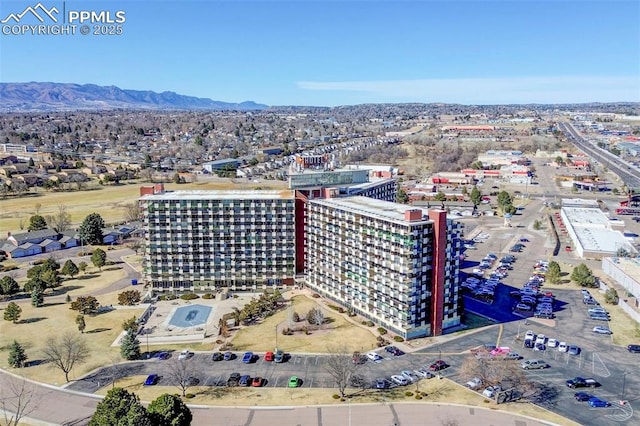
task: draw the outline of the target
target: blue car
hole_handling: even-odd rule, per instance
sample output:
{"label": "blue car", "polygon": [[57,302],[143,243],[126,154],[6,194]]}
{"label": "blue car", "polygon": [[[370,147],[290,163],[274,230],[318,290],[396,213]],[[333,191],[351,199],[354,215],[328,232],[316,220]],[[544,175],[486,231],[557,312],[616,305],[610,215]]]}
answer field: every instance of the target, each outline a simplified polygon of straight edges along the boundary
{"label": "blue car", "polygon": [[144,383],[145,386],[151,386],[156,385],[159,379],[159,376],[156,374],[150,374],[146,379]]}
{"label": "blue car", "polygon": [[585,392],[578,392],[574,394],[574,398],[578,401],[584,402],[589,400],[594,397],[593,396]]}
{"label": "blue car", "polygon": [[593,397],[588,400],[589,407],[593,407],[600,408],[605,407],[609,407],[612,405],[609,402],[596,397]]}
{"label": "blue car", "polygon": [[166,351],[163,351],[158,353],[154,356],[158,359],[163,360],[169,359],[171,355],[170,353]]}
{"label": "blue car", "polygon": [[254,357],[253,352],[245,352],[242,361],[243,363],[247,363],[247,364],[252,362]]}

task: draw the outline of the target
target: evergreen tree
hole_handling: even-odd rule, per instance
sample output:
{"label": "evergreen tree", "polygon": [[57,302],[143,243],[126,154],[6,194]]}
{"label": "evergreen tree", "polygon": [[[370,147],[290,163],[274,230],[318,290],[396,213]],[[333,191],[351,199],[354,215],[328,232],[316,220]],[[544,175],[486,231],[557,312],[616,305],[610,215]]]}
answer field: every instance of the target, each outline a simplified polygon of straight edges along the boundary
{"label": "evergreen tree", "polygon": [[20,291],[19,285],[15,279],[9,276],[5,276],[0,279],[0,295],[12,295]]}
{"label": "evergreen tree", "polygon": [[37,287],[32,290],[31,295],[31,302],[32,306],[37,307],[41,307],[44,303],[43,289]]}
{"label": "evergreen tree", "polygon": [[102,401],[97,405],[96,410],[89,422],[89,426],[103,426],[108,425],[112,426],[129,425],[137,425],[146,426],[152,424],[149,416],[145,408],[141,404],[138,397],[134,394],[129,392],[124,389],[118,387],[110,390]]}
{"label": "evergreen tree", "polygon": [[8,360],[9,365],[15,368],[23,368],[24,364],[28,358],[22,345],[18,342],[15,339],[10,346],[10,350]]}
{"label": "evergreen tree", "polygon": [[121,340],[121,353],[122,357],[128,360],[132,360],[139,359],[140,355],[140,344],[135,334],[130,329]]}
{"label": "evergreen tree", "polygon": [[22,312],[22,308],[14,302],[10,302],[5,308],[4,313],[4,320],[8,321],[12,321],[15,324],[19,319]]}
{"label": "evergreen tree", "polygon": [[47,228],[47,224],[45,219],[43,216],[39,215],[34,215],[30,217],[30,223],[28,229],[28,231],[37,231],[42,230]]}
{"label": "evergreen tree", "polygon": [[78,230],[80,239],[84,242],[88,244],[103,244],[103,231],[102,231],[105,226],[104,220],[102,218],[99,213],[91,213],[84,219],[81,225]]}
{"label": "evergreen tree", "polygon": [[470,194],[470,199],[473,203],[476,206],[480,204],[482,200],[482,194],[480,190],[478,189],[476,185],[474,185]]}
{"label": "evergreen tree", "polygon": [[72,278],[79,273],[79,269],[77,265],[70,259],[68,259],[65,263],[61,270],[62,274],[71,276]]}
{"label": "evergreen tree", "polygon": [[189,408],[179,397],[168,394],[163,394],[150,403],[147,409],[159,426],[189,426],[192,421],[192,414]]}
{"label": "evergreen tree", "polygon": [[96,248],[92,254],[91,258],[92,264],[100,269],[106,264],[107,256],[105,251],[99,248]]}
{"label": "evergreen tree", "polygon": [[86,324],[84,315],[81,314],[77,315],[77,316],[75,321],[78,327],[78,330],[82,333],[84,333],[84,331],[86,328]]}

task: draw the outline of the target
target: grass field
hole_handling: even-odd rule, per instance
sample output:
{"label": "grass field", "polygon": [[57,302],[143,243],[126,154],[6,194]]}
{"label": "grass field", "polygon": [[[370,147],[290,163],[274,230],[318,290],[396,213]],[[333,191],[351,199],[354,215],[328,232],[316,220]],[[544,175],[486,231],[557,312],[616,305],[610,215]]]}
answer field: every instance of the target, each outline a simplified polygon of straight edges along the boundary
{"label": "grass field", "polygon": [[[125,219],[125,205],[135,202],[139,196],[139,187],[148,183],[137,183],[114,186],[94,186],[91,190],[79,191],[49,192],[41,189],[19,198],[11,197],[0,199],[0,235],[4,235],[8,232],[26,232],[30,217],[36,213],[36,206],[40,204],[39,213],[45,217],[56,213],[59,205],[64,205],[71,216],[73,227],[77,227],[88,214],[95,212],[99,213],[107,223],[122,223]],[[253,189],[259,187],[264,188],[282,189],[286,184],[280,181],[271,181],[260,183],[241,181],[233,181],[229,179],[218,179],[212,182],[199,182],[178,185],[169,183],[164,185],[166,190],[178,190]],[[19,229],[21,222],[25,230]]]}
{"label": "grass field", "polygon": [[[0,322],[0,367],[12,370],[8,365],[8,347],[15,339],[24,346],[30,361],[41,360],[46,338],[52,336],[59,336],[69,331],[80,334],[75,323],[78,312],[69,309],[69,304],[64,302],[65,294],[52,299],[45,298],[45,306],[38,308],[32,307],[29,299],[18,301],[22,309],[21,322],[16,324],[6,321]],[[80,376],[98,367],[112,363],[116,359],[120,361],[119,349],[110,346],[122,330],[121,325],[124,320],[142,312],[141,308],[110,311],[94,316],[85,316],[86,330],[82,336],[91,351],[91,355],[88,361],[75,367],[69,377],[74,378]],[[87,274],[88,279],[75,279],[63,282],[65,286],[71,286],[72,290],[67,293],[73,297],[107,287],[125,275],[121,268],[96,274]],[[46,383],[60,385],[64,383],[64,376],[62,372],[46,364],[41,364],[22,369],[20,373],[31,379]],[[117,293],[96,297],[101,305],[117,305]]]}
{"label": "grass field", "polygon": [[[376,337],[368,330],[350,323],[341,314],[325,309],[325,316],[330,322],[325,330],[312,331],[308,336],[302,332],[291,335],[283,335],[280,331],[277,335],[277,348],[292,352],[305,352],[318,353],[327,352],[330,346],[337,342],[344,343],[348,351],[367,350],[376,347]],[[288,326],[289,308],[267,318],[260,324],[240,329],[232,339],[234,350],[268,351],[274,350],[276,343],[276,325],[281,330]],[[319,306],[314,299],[304,296],[296,296],[292,299],[293,309],[302,317],[315,306]]]}

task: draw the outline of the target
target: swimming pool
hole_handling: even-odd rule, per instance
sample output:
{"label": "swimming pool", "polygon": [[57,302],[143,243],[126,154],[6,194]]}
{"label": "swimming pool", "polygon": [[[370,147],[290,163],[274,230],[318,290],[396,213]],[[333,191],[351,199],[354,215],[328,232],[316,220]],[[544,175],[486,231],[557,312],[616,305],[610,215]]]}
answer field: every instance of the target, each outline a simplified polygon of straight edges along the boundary
{"label": "swimming pool", "polygon": [[205,325],[212,311],[212,307],[196,304],[177,308],[169,321],[169,324],[174,326],[183,328],[199,326]]}

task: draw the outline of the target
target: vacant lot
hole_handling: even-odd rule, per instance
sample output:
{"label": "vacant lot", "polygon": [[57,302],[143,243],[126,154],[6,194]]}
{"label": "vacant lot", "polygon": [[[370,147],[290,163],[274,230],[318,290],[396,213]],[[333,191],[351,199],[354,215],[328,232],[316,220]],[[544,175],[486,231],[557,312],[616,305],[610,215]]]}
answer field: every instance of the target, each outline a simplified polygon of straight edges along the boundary
{"label": "vacant lot", "polygon": [[350,351],[374,348],[376,344],[376,339],[373,333],[367,329],[353,324],[345,319],[343,315],[324,308],[325,316],[329,322],[320,330],[311,331],[307,336],[304,332],[298,332],[292,335],[283,335],[281,331],[288,327],[302,326],[303,322],[290,324],[291,309],[298,313],[300,318],[304,318],[310,309],[321,306],[312,298],[305,296],[297,296],[292,299],[292,307],[282,311],[266,319],[260,324],[242,328],[237,332],[232,341],[235,350],[249,350],[258,352],[273,350],[275,346],[276,330],[278,326],[277,345],[279,349],[292,352],[309,352],[313,353],[326,352],[329,347],[338,343],[346,345],[346,349]]}
{"label": "vacant lot", "polygon": [[[73,227],[78,226],[87,215],[94,212],[100,213],[106,223],[119,223],[125,220],[125,205],[135,202],[139,196],[139,187],[149,183],[136,183],[116,186],[94,186],[91,190],[79,191],[49,192],[42,189],[19,198],[11,197],[4,199],[0,199],[0,234],[5,236],[8,231],[14,233],[21,232],[21,222],[25,231],[29,223],[29,218],[36,213],[39,204],[39,213],[45,217],[57,213],[59,205],[64,205],[71,215]],[[236,183],[231,180],[220,180],[213,182],[200,182],[178,185],[169,183],[164,185],[167,190],[182,190],[197,189],[201,190],[230,189],[254,189],[260,187],[283,188],[284,182],[278,181],[270,181],[269,185],[243,181]]]}
{"label": "vacant lot", "polygon": [[[565,418],[527,403],[516,403],[497,405],[478,394],[462,387],[446,379],[427,379],[412,385],[382,392],[375,390],[354,390],[349,396],[352,403],[441,402],[479,406],[525,415],[563,425],[576,425],[576,423]],[[292,405],[348,404],[333,397],[336,389],[295,388],[260,388],[192,387],[187,392],[194,394],[194,398],[186,400],[188,404],[222,406],[268,406]],[[144,401],[150,401],[164,393],[176,394],[181,391],[176,387],[161,386],[147,387],[142,385],[145,376],[132,376],[118,381],[116,385],[135,393]],[[101,388],[96,394],[105,395],[111,387]],[[416,399],[417,390],[422,394],[422,399]],[[405,392],[412,392],[408,396]]]}
{"label": "vacant lot", "polygon": [[[38,308],[32,307],[28,299],[17,301],[22,309],[21,321],[17,324],[6,321],[0,322],[0,367],[11,370],[8,366],[8,347],[15,339],[24,346],[30,362],[42,360],[42,351],[46,338],[59,336],[69,331],[80,334],[75,323],[78,312],[69,309],[69,305],[64,301],[66,294],[52,298],[45,298],[45,306]],[[82,336],[90,349],[91,355],[88,361],[75,367],[71,374],[71,378],[79,377],[95,368],[121,360],[119,349],[110,346],[122,330],[121,325],[124,320],[141,314],[142,308],[119,309],[93,316],[85,316],[86,330]],[[71,286],[72,290],[67,293],[73,297],[86,294],[108,285],[124,275],[123,270],[118,269],[110,271],[105,271],[98,275],[87,275],[88,279],[76,279],[63,282],[67,286]],[[46,364],[40,364],[22,369],[20,373],[29,378],[42,382],[60,385],[64,383],[64,375],[58,370]],[[117,293],[96,297],[102,306],[117,305]]]}

